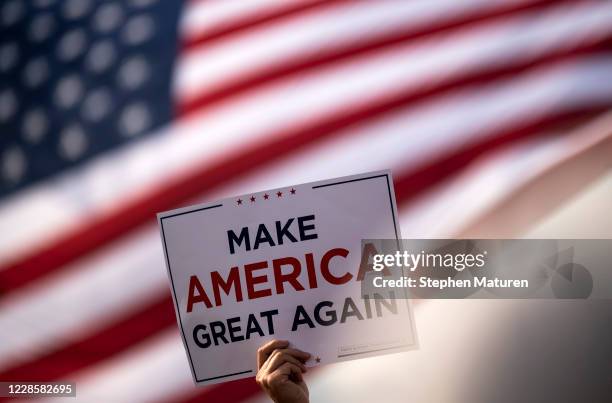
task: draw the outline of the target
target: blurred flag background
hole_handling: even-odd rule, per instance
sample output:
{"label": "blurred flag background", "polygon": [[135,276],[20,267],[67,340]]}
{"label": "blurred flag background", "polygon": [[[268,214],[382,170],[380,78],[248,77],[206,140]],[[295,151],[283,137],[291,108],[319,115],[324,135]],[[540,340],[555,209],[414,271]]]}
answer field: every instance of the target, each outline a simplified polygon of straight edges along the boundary
{"label": "blurred flag background", "polygon": [[[3,0],[0,11],[0,380],[76,380],[78,402],[200,402],[261,401],[262,395],[252,379],[202,388],[194,388],[173,312],[155,214],[171,208],[274,187],[387,168],[393,171],[403,237],[611,236],[612,220],[608,203],[612,198],[612,1],[486,0],[386,1],[298,0],[190,0],[186,2],[154,0]],[[491,319],[493,303],[429,301],[416,304],[422,350],[414,353],[407,368],[406,354],[341,364],[314,371],[309,379],[314,401],[378,401],[380,381],[393,392],[387,401],[402,401],[407,393],[420,401],[446,401],[454,383],[435,388],[432,354],[427,345],[452,331],[461,338],[459,309],[471,309],[470,327]],[[453,373],[448,351],[443,350],[445,369]],[[598,215],[588,223],[576,218],[590,212]],[[581,233],[564,231],[571,222]]]}

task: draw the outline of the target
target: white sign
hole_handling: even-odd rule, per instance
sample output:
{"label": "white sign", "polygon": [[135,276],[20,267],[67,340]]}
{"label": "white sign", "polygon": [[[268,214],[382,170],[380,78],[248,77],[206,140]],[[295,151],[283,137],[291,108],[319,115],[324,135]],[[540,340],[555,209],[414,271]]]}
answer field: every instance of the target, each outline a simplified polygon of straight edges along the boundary
{"label": "white sign", "polygon": [[362,257],[362,239],[400,238],[392,180],[389,171],[384,171],[311,183],[245,195],[158,214],[167,267],[179,326],[195,382],[199,384],[208,384],[255,376],[256,372],[256,350],[269,339],[288,339],[292,346],[314,354],[306,365],[311,366],[407,350],[417,345],[410,306],[407,299],[361,297],[361,280],[372,269],[371,260]]}

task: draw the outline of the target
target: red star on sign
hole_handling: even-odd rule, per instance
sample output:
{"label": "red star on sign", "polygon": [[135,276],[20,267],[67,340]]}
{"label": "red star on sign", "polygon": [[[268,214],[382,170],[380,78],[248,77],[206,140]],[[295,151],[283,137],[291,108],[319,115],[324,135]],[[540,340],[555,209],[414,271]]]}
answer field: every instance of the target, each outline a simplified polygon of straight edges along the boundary
{"label": "red star on sign", "polygon": [[252,203],[255,202],[256,199],[253,195],[252,197],[251,195],[250,200]]}
{"label": "red star on sign", "polygon": [[267,193],[263,195],[264,199],[267,200],[269,199],[269,195]]}
{"label": "red star on sign", "polygon": [[296,192],[296,191],[293,187],[290,191],[291,194],[295,194]]}
{"label": "red star on sign", "polygon": [[279,191],[276,193],[277,197],[282,197],[282,193],[283,192]]}
{"label": "red star on sign", "polygon": [[238,199],[237,202],[238,205],[241,205],[242,203],[242,199]]}

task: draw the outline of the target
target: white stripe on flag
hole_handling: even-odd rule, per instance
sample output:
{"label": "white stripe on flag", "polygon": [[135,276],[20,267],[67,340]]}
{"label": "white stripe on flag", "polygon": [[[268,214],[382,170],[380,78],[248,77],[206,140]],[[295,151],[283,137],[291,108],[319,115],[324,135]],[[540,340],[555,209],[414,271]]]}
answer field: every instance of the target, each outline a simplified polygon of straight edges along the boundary
{"label": "white stripe on flag", "polygon": [[256,16],[266,13],[278,11],[286,8],[288,3],[292,5],[308,4],[313,2],[313,0],[293,0],[289,2],[274,0],[259,0],[255,1],[233,0],[217,0],[213,1],[201,0],[188,1],[181,20],[181,36],[188,39],[194,37],[205,35],[219,28],[228,24],[235,23],[242,19]]}

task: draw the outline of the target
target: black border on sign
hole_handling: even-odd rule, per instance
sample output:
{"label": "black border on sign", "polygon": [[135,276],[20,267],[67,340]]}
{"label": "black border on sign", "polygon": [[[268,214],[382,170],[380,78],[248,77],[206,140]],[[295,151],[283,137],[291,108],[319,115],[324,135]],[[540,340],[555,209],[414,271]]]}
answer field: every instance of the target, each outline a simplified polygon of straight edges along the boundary
{"label": "black border on sign", "polygon": [[395,346],[370,350],[363,352],[359,352],[336,355],[339,358],[369,353],[382,351],[393,350],[398,348],[402,348],[408,346],[410,345],[408,344],[403,344],[401,345]]}
{"label": "black border on sign", "polygon": [[219,379],[253,372],[253,369],[227,374],[221,375],[209,378],[198,379],[196,374],[195,369],[183,327],[183,324],[180,312],[178,301],[176,297],[176,292],[173,277],[171,271],[171,267],[169,258],[169,254],[166,242],[163,221],[165,219],[199,211],[207,210],[223,206],[223,203],[211,206],[189,210],[166,216],[160,218],[161,230],[165,253],[166,262],[170,276],[169,275],[172,288],[176,311],[177,312],[179,325],[187,353],[196,382],[201,382]]}
{"label": "black border on sign", "polygon": [[[392,195],[388,172],[383,174],[349,180],[314,186],[311,188],[314,189],[338,185],[354,182],[378,178],[385,177],[386,181],[389,199],[391,214],[393,221],[395,236],[399,250],[400,237],[398,233],[395,212],[393,208],[393,197]],[[337,358],[371,353],[381,351],[404,348],[412,346],[415,343],[406,343],[396,346],[376,349],[346,354],[341,354],[337,355]],[[408,300],[406,290],[404,290],[405,298],[408,306]],[[410,311],[409,306],[408,309]]]}

